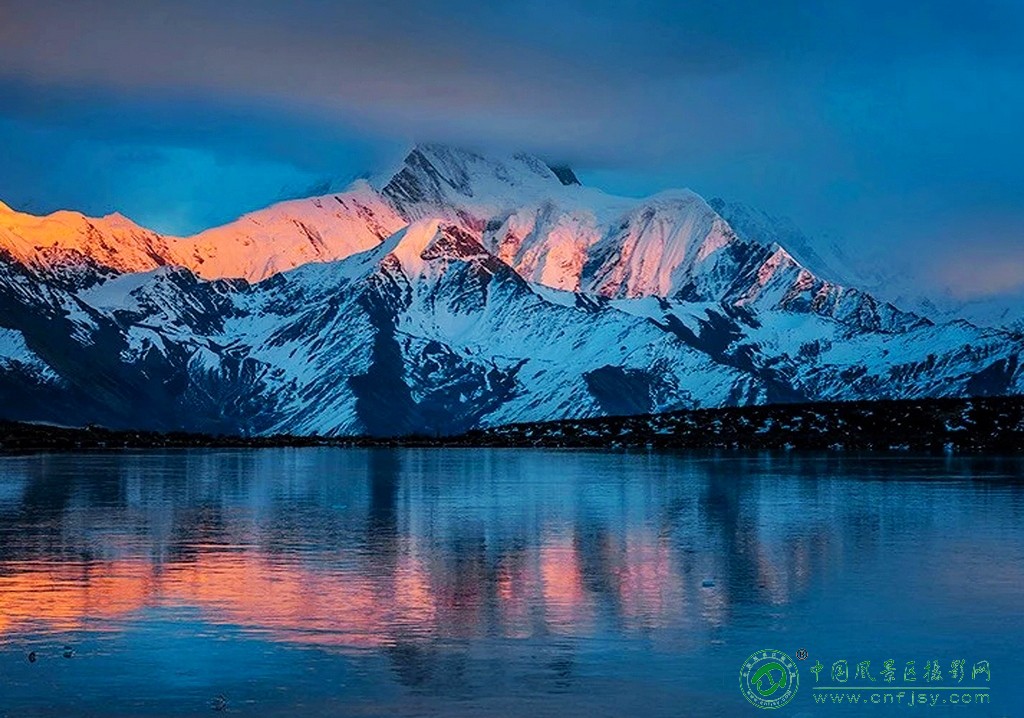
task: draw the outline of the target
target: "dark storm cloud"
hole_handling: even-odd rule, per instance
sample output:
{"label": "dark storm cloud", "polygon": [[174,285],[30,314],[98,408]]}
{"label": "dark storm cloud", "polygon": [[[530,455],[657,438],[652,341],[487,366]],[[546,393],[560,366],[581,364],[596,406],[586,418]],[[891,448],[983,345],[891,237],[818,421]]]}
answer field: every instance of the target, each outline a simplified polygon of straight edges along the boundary
{"label": "dark storm cloud", "polygon": [[[614,189],[634,193],[682,184],[789,213],[812,230],[829,229],[848,238],[853,248],[919,258],[923,249],[937,273],[963,244],[985,243],[977,262],[990,264],[1016,251],[1024,205],[1024,144],[1017,135],[1024,122],[1024,9],[1018,2],[770,2],[467,2],[210,1],[180,0],[176,2],[1,0],[0,5],[0,115],[24,131],[45,127],[68,143],[161,148],[185,149],[240,166],[261,165],[269,178],[275,166],[291,168],[287,182],[350,171],[388,146],[419,137],[527,149],[579,164]],[[1006,218],[1007,235],[998,241],[971,228],[991,227],[991,217]],[[15,178],[0,173],[0,191]],[[205,159],[185,174],[202,173]]]}

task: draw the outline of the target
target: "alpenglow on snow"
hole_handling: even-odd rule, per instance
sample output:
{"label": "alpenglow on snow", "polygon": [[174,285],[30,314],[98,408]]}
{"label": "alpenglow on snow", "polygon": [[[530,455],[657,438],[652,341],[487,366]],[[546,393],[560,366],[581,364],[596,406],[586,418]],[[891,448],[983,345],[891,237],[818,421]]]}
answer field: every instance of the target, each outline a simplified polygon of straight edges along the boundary
{"label": "alpenglow on snow", "polygon": [[936,323],[821,276],[748,221],[739,231],[702,198],[690,191],[668,191],[643,199],[616,197],[580,184],[572,171],[526,155],[495,157],[427,144],[413,149],[396,170],[336,193],[278,204],[188,238],[162,236],[115,214],[95,220],[70,211],[37,218],[0,206],[0,418],[115,427],[236,433],[349,434],[447,433],[505,423],[773,402],[1020,393],[1020,334],[958,320]]}

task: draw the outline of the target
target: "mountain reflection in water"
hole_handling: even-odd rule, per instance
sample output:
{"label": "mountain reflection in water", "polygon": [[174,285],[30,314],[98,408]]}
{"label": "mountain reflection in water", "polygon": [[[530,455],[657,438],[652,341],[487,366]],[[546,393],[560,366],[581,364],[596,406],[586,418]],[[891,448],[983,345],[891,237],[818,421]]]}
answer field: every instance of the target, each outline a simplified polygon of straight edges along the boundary
{"label": "mountain reflection in water", "polygon": [[[982,459],[695,456],[503,450],[296,450],[63,454],[0,459],[0,715],[206,715],[212,695],[224,694],[230,711],[253,714],[430,715],[732,715],[748,708],[735,686],[740,662],[756,648],[806,649],[814,655],[964,653],[989,659],[1008,679],[1015,661],[1009,636],[1024,637],[1024,502],[1018,461]],[[1024,689],[994,681],[992,716],[1024,703]],[[75,646],[74,659],[60,658],[63,644]]]}

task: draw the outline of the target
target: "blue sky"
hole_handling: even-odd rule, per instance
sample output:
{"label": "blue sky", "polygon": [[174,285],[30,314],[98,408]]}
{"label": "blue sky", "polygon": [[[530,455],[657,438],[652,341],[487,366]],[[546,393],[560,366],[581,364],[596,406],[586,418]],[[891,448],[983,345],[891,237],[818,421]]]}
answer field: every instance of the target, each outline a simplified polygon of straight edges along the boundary
{"label": "blue sky", "polygon": [[185,233],[225,221],[286,195],[300,194],[325,179],[346,179],[392,159],[414,140],[448,141],[483,149],[522,149],[574,165],[587,182],[633,196],[679,185],[790,216],[812,234],[838,236],[847,251],[892,266],[908,266],[907,282],[928,291],[950,290],[967,297],[1017,290],[1024,280],[1024,4],[1005,1],[904,3],[873,0],[821,2],[611,2],[601,0],[383,2],[151,0],[0,0],[0,198],[15,207],[42,212],[65,206],[96,214],[117,210],[164,232]]}

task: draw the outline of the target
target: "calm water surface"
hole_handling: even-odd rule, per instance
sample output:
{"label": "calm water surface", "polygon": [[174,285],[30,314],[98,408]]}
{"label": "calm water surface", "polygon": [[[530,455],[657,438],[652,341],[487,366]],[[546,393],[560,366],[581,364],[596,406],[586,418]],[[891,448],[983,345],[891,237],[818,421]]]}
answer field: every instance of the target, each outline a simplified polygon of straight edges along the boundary
{"label": "calm water surface", "polygon": [[914,660],[962,658],[991,661],[990,706],[912,706],[910,715],[1024,716],[1024,475],[1018,461],[891,458],[698,457],[515,450],[371,450],[300,449],[39,455],[0,457],[0,716],[91,716],[212,715],[215,696],[225,697],[225,714],[260,716],[765,716],[744,701],[737,683],[742,660],[759,648],[807,649],[798,695],[777,715],[905,715],[908,707],[815,705],[813,662],[869,660],[876,677],[883,659]]}

